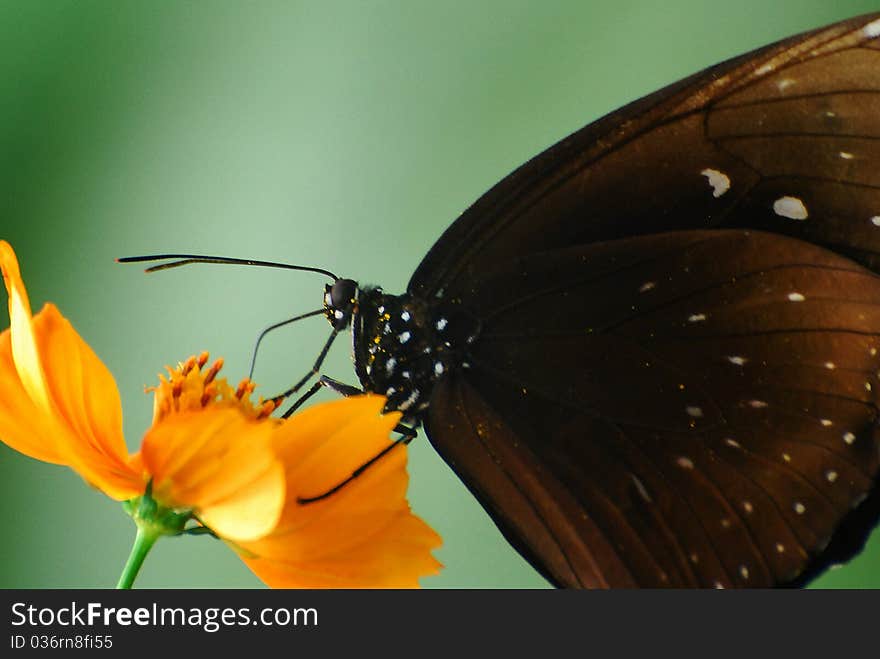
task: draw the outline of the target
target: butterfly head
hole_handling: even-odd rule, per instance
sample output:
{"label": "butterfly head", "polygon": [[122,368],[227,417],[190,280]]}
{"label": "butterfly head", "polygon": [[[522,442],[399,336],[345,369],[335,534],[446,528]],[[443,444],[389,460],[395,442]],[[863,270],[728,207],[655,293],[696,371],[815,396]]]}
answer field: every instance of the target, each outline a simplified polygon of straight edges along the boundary
{"label": "butterfly head", "polygon": [[324,309],[326,317],[334,328],[341,331],[350,326],[353,314],[357,312],[359,292],[358,283],[350,279],[337,279],[333,284],[325,286],[324,301]]}

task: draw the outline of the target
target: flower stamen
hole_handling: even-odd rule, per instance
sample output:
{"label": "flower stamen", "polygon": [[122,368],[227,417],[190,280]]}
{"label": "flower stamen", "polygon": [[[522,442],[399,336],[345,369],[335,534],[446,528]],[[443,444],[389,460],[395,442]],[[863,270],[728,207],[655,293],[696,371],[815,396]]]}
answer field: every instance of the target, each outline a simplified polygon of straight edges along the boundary
{"label": "flower stamen", "polygon": [[186,375],[193,370],[196,365],[196,356],[190,356],[180,367],[180,371],[182,375]]}
{"label": "flower stamen", "polygon": [[278,408],[278,404],[273,400],[267,400],[262,402],[259,408],[256,418],[261,420],[268,417]]}
{"label": "flower stamen", "polygon": [[256,385],[245,377],[234,390],[220,374],[224,364],[223,359],[217,359],[206,371],[201,369],[208,363],[209,355],[206,351],[197,357],[193,356],[179,363],[176,368],[166,367],[168,375],[160,375],[160,385],[146,389],[155,392],[154,407],[154,424],[169,415],[204,409],[210,407],[236,407],[251,419],[262,419],[268,417],[277,407],[273,405],[267,406],[264,401],[252,402],[250,397]]}
{"label": "flower stamen", "polygon": [[236,399],[241,399],[245,396],[249,396],[254,391],[255,387],[255,383],[248,378],[244,378],[238,385],[235,394]]}
{"label": "flower stamen", "polygon": [[[172,382],[172,386],[171,395],[173,403],[176,409],[178,409],[178,401],[182,393],[184,381],[179,379]],[[172,375],[173,378],[173,372]]]}
{"label": "flower stamen", "polygon": [[216,386],[212,383],[207,383],[205,388],[200,400],[202,407],[206,407],[215,397],[217,394],[217,390]]}
{"label": "flower stamen", "polygon": [[[204,383],[206,386],[212,382],[222,368],[224,364],[223,358],[220,358],[212,365],[205,377]],[[208,353],[202,353],[206,355]]]}

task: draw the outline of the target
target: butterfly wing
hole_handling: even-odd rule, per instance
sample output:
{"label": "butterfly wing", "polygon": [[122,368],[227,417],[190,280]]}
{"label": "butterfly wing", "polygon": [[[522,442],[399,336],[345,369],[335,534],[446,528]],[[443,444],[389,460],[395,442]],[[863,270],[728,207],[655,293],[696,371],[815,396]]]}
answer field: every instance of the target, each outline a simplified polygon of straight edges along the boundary
{"label": "butterfly wing", "polygon": [[[578,131],[514,171],[469,208],[441,237],[412,276],[409,292],[448,304],[463,304],[485,324],[469,365],[436,389],[426,423],[430,440],[486,507],[510,541],[555,584],[573,586],[686,585],[768,585],[802,581],[835,556],[851,554],[877,520],[874,513],[847,513],[867,493],[876,492],[877,450],[874,432],[874,278],[845,259],[778,236],[731,234],[692,247],[696,235],[657,237],[670,232],[746,227],[798,238],[877,270],[880,239],[880,14],[873,14],[800,35],[723,63],[643,98]],[[618,273],[614,268],[673,243],[692,256],[664,253]],[[610,276],[585,281],[598,254],[613,255]],[[714,285],[707,297],[681,278],[686,268]],[[654,297],[673,293],[660,308],[641,306]],[[780,299],[778,295],[809,294],[805,301]]]}
{"label": "butterfly wing", "polygon": [[465,290],[480,275],[484,264],[504,261],[514,256],[584,243],[673,230],[730,227],[749,227],[798,237],[849,255],[872,269],[880,265],[880,43],[880,14],[872,14],[803,34],[722,63],[639,100],[574,133],[510,174],[471,206],[439,239],[411,278],[409,290],[426,298]]}
{"label": "butterfly wing", "polygon": [[539,252],[494,267],[470,289],[467,304],[479,314],[482,327],[464,366],[437,387],[425,426],[432,443],[477,496],[515,546],[553,582],[564,586],[768,586],[793,582],[814,566],[840,523],[871,492],[880,464],[880,440],[876,431],[880,335],[880,278],[850,260],[804,242],[765,232],[727,231],[665,233]]}

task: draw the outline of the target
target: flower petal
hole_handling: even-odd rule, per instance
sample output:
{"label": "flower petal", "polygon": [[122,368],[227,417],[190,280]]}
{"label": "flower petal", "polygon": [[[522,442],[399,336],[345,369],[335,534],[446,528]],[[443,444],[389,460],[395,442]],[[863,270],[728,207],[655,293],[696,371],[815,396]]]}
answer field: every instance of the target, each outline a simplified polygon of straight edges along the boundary
{"label": "flower petal", "polygon": [[[438,574],[442,566],[429,551],[440,546],[443,540],[418,517],[405,512],[364,542],[356,551],[328,556],[319,561],[300,562],[262,557],[242,556],[242,560],[265,584],[275,588],[418,588],[418,577]],[[270,539],[264,539],[260,544],[267,544]],[[276,542],[281,546],[282,540],[277,537]]]}
{"label": "flower petal", "polygon": [[272,446],[272,436],[276,423],[267,420],[259,421],[248,418],[241,410],[230,408],[213,408],[194,412],[185,412],[169,416],[150,430],[144,438],[140,456],[145,469],[153,477],[153,497],[164,506],[193,510],[214,531],[221,537],[235,541],[247,541],[263,536],[275,527],[283,506],[285,490],[283,466],[276,456]]}
{"label": "flower petal", "polygon": [[55,464],[66,464],[66,452],[60,449],[58,442],[65,434],[63,429],[59,431],[59,427],[53,416],[45,414],[34,402],[23,386],[12,358],[11,332],[7,329],[0,333],[0,439],[10,447],[32,458]]}
{"label": "flower petal", "polygon": [[47,385],[36,345],[36,341],[31,323],[31,310],[26,290],[24,286],[16,256],[11,246],[5,241],[0,240],[0,268],[9,297],[8,301],[11,333],[11,346],[14,363],[23,387],[35,404],[46,414],[51,414],[51,409]]}
{"label": "flower petal", "polygon": [[33,325],[50,395],[55,408],[75,434],[90,444],[98,452],[116,459],[128,456],[122,430],[122,407],[117,387],[112,374],[51,302],[34,318]]}
{"label": "flower petal", "polygon": [[129,458],[122,433],[121,408],[117,389],[109,372],[53,304],[48,304],[35,316],[31,317],[31,308],[15,254],[8,242],[0,241],[0,267],[9,296],[10,329],[0,334],[0,391],[4,399],[0,406],[0,439],[31,457],[71,467],[87,481],[114,499],[126,499],[143,492],[143,483],[140,473],[128,465]]}
{"label": "flower petal", "polygon": [[126,499],[143,492],[143,476],[128,466],[129,457],[123,436],[121,403],[115,381],[105,366],[53,304],[46,304],[33,320],[33,328],[55,415],[68,430],[66,443],[67,463],[93,485],[115,499]]}
{"label": "flower petal", "polygon": [[275,438],[279,454],[285,462],[288,492],[286,504],[277,528],[263,539],[241,545],[247,551],[242,560],[271,587],[418,587],[418,577],[436,573],[441,566],[430,552],[441,544],[441,538],[423,521],[411,513],[407,500],[406,445],[398,444],[357,477],[326,498],[302,505],[297,499],[317,496],[331,490],[391,443],[389,435],[401,416],[397,413],[380,415],[386,399],[380,396],[359,396],[311,407],[280,426]]}

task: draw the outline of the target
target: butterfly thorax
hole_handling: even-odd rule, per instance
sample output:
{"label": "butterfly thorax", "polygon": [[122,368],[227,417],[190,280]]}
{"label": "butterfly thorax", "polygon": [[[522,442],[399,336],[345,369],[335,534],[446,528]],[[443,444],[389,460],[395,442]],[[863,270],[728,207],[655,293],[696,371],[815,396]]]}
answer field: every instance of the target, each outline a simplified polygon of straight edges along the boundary
{"label": "butterfly thorax", "polygon": [[408,294],[397,296],[384,294],[381,288],[364,288],[359,291],[357,311],[352,318],[353,347],[357,374],[365,391],[387,395],[386,411],[402,411],[407,416],[416,416],[428,406],[433,388],[439,380],[448,376],[457,368],[467,367],[466,351],[477,334],[476,322],[468,316],[444,304],[430,304],[415,296]]}

